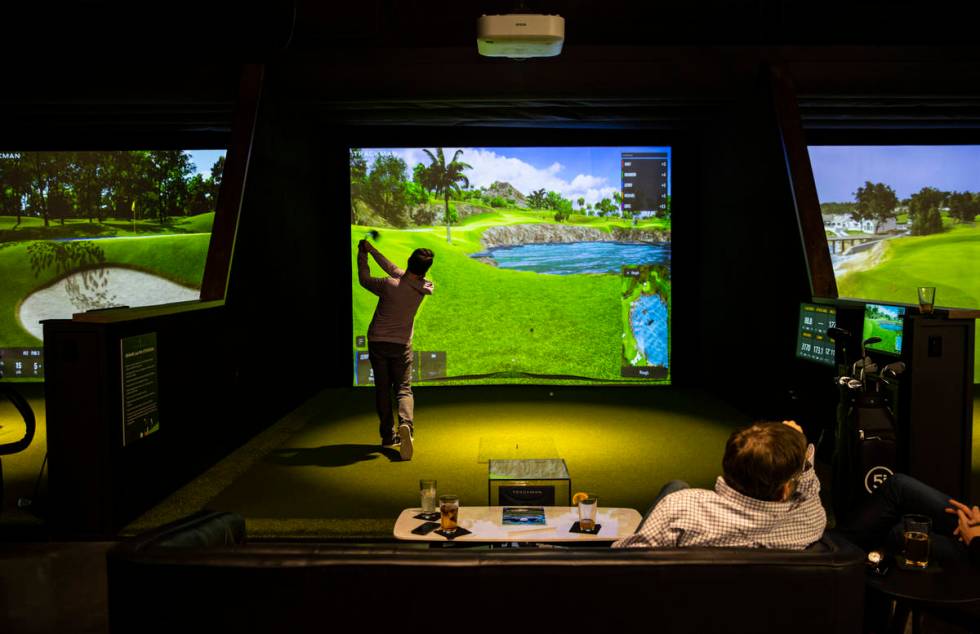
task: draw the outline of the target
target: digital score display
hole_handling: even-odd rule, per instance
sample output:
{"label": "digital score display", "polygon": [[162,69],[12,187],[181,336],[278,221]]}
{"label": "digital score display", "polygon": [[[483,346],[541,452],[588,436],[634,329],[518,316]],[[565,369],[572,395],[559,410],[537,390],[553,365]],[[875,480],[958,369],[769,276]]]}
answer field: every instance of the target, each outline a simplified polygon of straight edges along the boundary
{"label": "digital score display", "polygon": [[622,210],[633,216],[650,214],[666,210],[667,204],[668,156],[667,152],[623,152],[621,156],[622,174]]}
{"label": "digital score display", "polygon": [[837,312],[835,307],[831,307],[805,303],[801,302],[796,350],[796,357],[830,366],[834,366],[836,362],[836,343],[827,336],[828,329],[835,327],[837,320]]}
{"label": "digital score display", "polygon": [[0,378],[6,378],[43,379],[44,373],[43,348],[0,348]]}
{"label": "digital score display", "polygon": [[[446,364],[446,353],[442,351],[435,352],[413,351],[412,375],[411,379],[413,383],[418,382],[445,379],[447,375]],[[355,385],[374,385],[374,374],[370,361],[369,352],[365,350],[354,350],[354,361]]]}

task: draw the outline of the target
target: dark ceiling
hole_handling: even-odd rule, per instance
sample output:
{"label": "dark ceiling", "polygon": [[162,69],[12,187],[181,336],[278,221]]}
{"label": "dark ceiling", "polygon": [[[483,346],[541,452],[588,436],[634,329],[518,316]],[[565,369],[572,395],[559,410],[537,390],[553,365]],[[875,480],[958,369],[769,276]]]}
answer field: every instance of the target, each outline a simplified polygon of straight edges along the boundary
{"label": "dark ceiling", "polygon": [[134,55],[192,57],[199,51],[272,54],[284,50],[301,53],[345,47],[474,47],[477,18],[481,15],[517,12],[560,14],[566,19],[566,46],[870,45],[973,44],[977,39],[977,3],[949,1],[861,0],[787,1],[763,0],[636,1],[616,0],[516,1],[506,0],[357,0],[350,2],[329,2],[322,0],[211,2],[176,0],[165,3],[83,1],[62,4],[27,2],[5,7],[5,44],[27,53],[59,50],[82,56],[95,52],[126,58]]}
{"label": "dark ceiling", "polygon": [[[528,125],[655,125],[699,117],[749,83],[762,65],[782,65],[794,80],[808,125],[819,127],[866,126],[869,122],[895,126],[980,127],[980,3],[865,0],[786,1],[761,0],[639,1],[360,0],[341,4],[322,0],[211,2],[124,3],[83,0],[69,4],[22,3],[5,8],[4,46],[10,53],[0,90],[0,146],[46,145],[72,137],[81,145],[151,139],[177,143],[175,134],[212,143],[228,138],[242,62],[271,62],[282,94],[322,108],[339,122],[376,124],[419,123],[466,125],[497,120]],[[520,62],[482,58],[476,52],[476,22],[479,15],[517,12],[561,14],[566,24],[565,50],[558,58]]]}

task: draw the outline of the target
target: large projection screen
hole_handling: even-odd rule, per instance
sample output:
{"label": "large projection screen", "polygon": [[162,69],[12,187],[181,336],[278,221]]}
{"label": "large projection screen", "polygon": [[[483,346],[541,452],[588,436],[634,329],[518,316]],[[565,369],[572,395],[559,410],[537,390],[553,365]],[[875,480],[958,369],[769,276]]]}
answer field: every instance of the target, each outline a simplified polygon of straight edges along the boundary
{"label": "large projection screen", "polygon": [[[350,148],[351,188],[351,252],[353,303],[353,384],[367,386],[374,382],[368,355],[368,331],[379,298],[359,285],[356,260],[359,241],[366,238],[387,258],[403,270],[414,248],[433,250],[435,262],[426,277],[434,283],[434,293],[422,302],[414,324],[414,381],[426,384],[504,383],[571,384],[613,383],[664,384],[670,383],[671,247],[671,147],[576,147]],[[371,276],[386,275],[371,257]]]}

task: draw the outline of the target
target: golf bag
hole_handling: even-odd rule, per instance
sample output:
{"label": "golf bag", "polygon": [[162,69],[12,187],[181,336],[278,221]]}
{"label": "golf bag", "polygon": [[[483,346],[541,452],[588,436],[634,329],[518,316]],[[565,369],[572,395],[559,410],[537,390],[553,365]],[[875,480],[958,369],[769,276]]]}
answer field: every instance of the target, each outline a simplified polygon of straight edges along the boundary
{"label": "golf bag", "polygon": [[833,495],[835,515],[839,518],[843,517],[895,473],[897,466],[897,451],[894,415],[881,394],[873,393],[849,394],[843,389],[838,410],[838,421],[836,437],[836,448],[833,459]]}

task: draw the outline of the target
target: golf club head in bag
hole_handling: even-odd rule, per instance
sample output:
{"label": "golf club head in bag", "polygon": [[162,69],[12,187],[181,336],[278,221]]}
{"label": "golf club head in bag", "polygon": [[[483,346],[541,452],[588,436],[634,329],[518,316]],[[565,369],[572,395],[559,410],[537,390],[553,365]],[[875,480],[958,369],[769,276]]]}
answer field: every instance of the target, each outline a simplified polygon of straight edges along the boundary
{"label": "golf club head in bag", "polygon": [[862,342],[861,349],[861,354],[862,358],[866,356],[866,346],[879,343],[883,340],[880,337],[874,336],[866,339]]}

